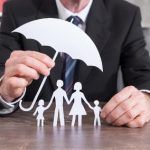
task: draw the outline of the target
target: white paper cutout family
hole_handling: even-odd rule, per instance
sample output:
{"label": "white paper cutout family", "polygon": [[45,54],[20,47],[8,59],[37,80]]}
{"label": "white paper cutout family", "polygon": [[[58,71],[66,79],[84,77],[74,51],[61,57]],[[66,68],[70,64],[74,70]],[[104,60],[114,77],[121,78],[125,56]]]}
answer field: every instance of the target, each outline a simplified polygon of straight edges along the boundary
{"label": "white paper cutout family", "polygon": [[82,85],[80,82],[76,82],[74,85],[74,89],[75,91],[71,96],[70,100],[69,100],[65,91],[62,87],[63,87],[63,81],[61,80],[57,80],[57,86],[58,88],[54,91],[50,100],[50,101],[46,107],[44,107],[44,100],[42,99],[39,100],[38,105],[40,106],[38,106],[33,114],[35,116],[37,113],[37,126],[44,126],[44,111],[50,108],[51,105],[54,100],[55,100],[55,108],[54,115],[53,126],[57,126],[58,118],[60,119],[60,124],[61,126],[65,126],[64,116],[63,103],[64,99],[65,99],[68,105],[73,101],[74,101],[71,109],[69,115],[72,115],[72,119],[71,126],[73,126],[75,125],[76,117],[78,117],[78,126],[82,126],[82,116],[87,114],[83,105],[82,102],[83,100],[89,107],[89,108],[93,110],[95,118],[94,119],[94,126],[99,125],[97,126],[101,126],[100,116],[101,108],[97,105],[99,105],[99,101],[97,100],[94,101],[94,107],[92,107],[86,99],[84,95],[80,90],[82,90]]}

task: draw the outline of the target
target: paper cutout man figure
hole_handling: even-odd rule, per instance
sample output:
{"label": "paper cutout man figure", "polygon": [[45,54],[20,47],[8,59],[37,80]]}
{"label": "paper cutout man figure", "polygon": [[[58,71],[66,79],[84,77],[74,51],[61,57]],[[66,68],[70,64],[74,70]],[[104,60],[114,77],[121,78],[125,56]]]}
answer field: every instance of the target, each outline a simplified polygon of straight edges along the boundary
{"label": "paper cutout man figure", "polygon": [[74,90],[76,90],[71,96],[70,100],[70,104],[74,99],[74,102],[70,112],[69,115],[70,115],[74,116],[72,117],[72,121],[71,125],[74,126],[76,118],[77,115],[78,117],[78,126],[82,126],[82,116],[87,114],[82,103],[82,99],[90,108],[92,108],[91,106],[86,99],[84,95],[80,90],[82,89],[82,84],[80,82],[76,82],[74,85]]}
{"label": "paper cutout man figure", "polygon": [[57,87],[58,87],[53,93],[50,101],[47,107],[47,109],[50,107],[54,99],[55,99],[56,107],[55,106],[54,117],[53,126],[57,126],[58,119],[58,115],[59,115],[60,121],[60,125],[63,126],[65,125],[64,118],[63,102],[64,98],[66,101],[68,105],[69,103],[69,101],[66,93],[65,90],[62,89],[63,85],[63,81],[61,80],[57,80]]}
{"label": "paper cutout man figure", "polygon": [[38,106],[33,114],[35,116],[38,112],[37,119],[37,126],[39,127],[40,126],[44,126],[44,118],[43,114],[46,109],[46,107],[44,107],[44,100],[40,99],[42,100],[39,100],[38,105],[40,106]]}
{"label": "paper cutout man figure", "polygon": [[92,108],[94,112],[95,117],[94,120],[94,125],[95,127],[98,123],[98,126],[101,126],[100,116],[101,108],[97,105],[99,105],[99,101],[97,100],[94,101],[95,106]]}

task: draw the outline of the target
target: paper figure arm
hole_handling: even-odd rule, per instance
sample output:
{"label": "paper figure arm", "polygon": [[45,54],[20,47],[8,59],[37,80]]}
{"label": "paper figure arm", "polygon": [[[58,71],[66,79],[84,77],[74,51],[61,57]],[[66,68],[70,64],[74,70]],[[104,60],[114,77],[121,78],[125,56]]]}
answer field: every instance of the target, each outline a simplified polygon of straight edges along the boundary
{"label": "paper figure arm", "polygon": [[69,103],[70,105],[70,102],[67,96],[66,92],[65,91],[64,97],[68,105]]}
{"label": "paper figure arm", "polygon": [[52,103],[54,98],[55,98],[55,95],[54,92],[50,100],[50,101],[46,107],[45,106],[45,110],[49,109],[49,107],[50,107]]}
{"label": "paper figure arm", "polygon": [[35,116],[38,111],[38,108],[36,108],[35,113],[34,111],[33,116]]}
{"label": "paper figure arm", "polygon": [[82,95],[82,98],[84,101],[89,107],[89,108],[93,110],[94,109],[89,103],[85,97],[83,93]]}
{"label": "paper figure arm", "polygon": [[69,104],[73,101],[74,97],[72,94],[69,102]]}
{"label": "paper figure arm", "polygon": [[94,109],[88,102],[87,106],[88,105],[90,109],[94,110]]}
{"label": "paper figure arm", "polygon": [[99,108],[101,109],[99,110],[101,113],[102,110],[100,106]]}

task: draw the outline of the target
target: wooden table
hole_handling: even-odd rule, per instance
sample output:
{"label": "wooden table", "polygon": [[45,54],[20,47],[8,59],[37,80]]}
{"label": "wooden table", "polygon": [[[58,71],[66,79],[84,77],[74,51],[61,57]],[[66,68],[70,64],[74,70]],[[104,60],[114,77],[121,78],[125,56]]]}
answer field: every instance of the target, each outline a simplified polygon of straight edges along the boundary
{"label": "wooden table", "polygon": [[150,150],[150,124],[147,124],[144,128],[132,129],[125,127],[114,127],[107,124],[103,121],[101,127],[93,127],[93,120],[94,116],[92,111],[88,109],[87,113],[88,115],[83,117],[83,126],[81,127],[76,126],[72,127],[70,126],[71,122],[71,116],[68,115],[70,108],[64,106],[66,123],[65,127],[52,127],[53,119],[54,105],[53,103],[53,107],[49,110],[45,112],[45,126],[38,128],[36,125],[36,119],[32,115],[33,112],[23,112],[19,110],[10,116],[4,118],[0,118],[0,150],[54,150],[94,150],[98,149],[107,150]]}

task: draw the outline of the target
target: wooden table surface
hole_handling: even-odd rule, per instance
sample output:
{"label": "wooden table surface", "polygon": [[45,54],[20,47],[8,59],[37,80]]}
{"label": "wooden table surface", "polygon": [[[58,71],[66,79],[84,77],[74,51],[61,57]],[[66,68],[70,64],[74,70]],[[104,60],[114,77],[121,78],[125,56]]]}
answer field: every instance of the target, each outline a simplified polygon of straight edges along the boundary
{"label": "wooden table surface", "polygon": [[42,129],[42,127],[37,128],[36,123],[36,119],[31,115],[35,109],[31,112],[23,112],[19,110],[10,116],[4,118],[0,118],[0,150],[94,150],[98,149],[105,150],[150,150],[150,124],[147,124],[144,128],[132,129],[125,127],[114,127],[109,125],[102,121],[102,127],[94,127],[93,124],[94,115],[91,110],[87,109],[87,116],[83,116],[83,123],[82,127],[74,126],[76,127],[71,127],[71,116],[68,115],[70,108],[64,106],[65,114],[65,123],[66,123],[65,127],[53,127],[52,125],[53,121],[54,103],[53,106],[50,110],[46,111],[44,115],[45,117],[45,125]]}

